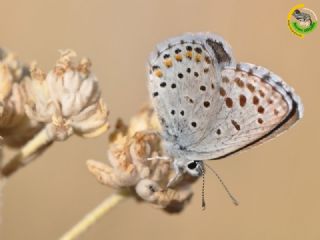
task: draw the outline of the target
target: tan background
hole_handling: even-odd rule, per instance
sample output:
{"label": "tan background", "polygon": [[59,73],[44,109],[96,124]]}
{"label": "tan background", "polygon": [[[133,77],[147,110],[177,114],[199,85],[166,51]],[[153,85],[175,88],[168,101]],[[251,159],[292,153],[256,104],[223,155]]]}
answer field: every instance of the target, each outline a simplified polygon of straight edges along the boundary
{"label": "tan background", "polygon": [[[207,210],[203,213],[200,206],[200,183],[195,184],[195,198],[182,214],[171,216],[146,204],[138,204],[132,200],[125,202],[87,232],[82,239],[155,239],[181,239],[258,240],[271,239],[275,240],[320,239],[319,217],[320,213],[320,186],[319,135],[320,73],[319,60],[320,28],[302,40],[293,35],[287,27],[286,19],[289,9],[299,2],[292,1],[238,1],[234,0],[178,1],[167,0],[121,1],[85,0],[49,1],[36,0],[28,1],[2,1],[0,5],[0,45],[13,50],[25,61],[37,60],[44,69],[49,70],[58,57],[57,49],[72,48],[81,56],[89,56],[92,60],[106,100],[111,111],[111,123],[118,117],[128,120],[147,99],[145,64],[147,56],[157,42],[183,32],[214,31],[225,37],[231,44],[238,60],[256,63],[268,67],[283,77],[302,97],[305,107],[305,117],[296,127],[275,140],[240,155],[233,156],[226,160],[211,163],[222,175],[242,204],[238,207],[234,207],[213,175],[207,176]],[[75,137],[64,143],[57,143],[38,160],[12,177],[6,186],[4,193],[3,223],[0,227],[0,238],[6,240],[35,239],[56,239],[109,194],[113,191],[98,184],[85,168],[85,160],[89,158],[105,160],[107,134],[98,138],[86,141]],[[312,0],[303,2],[320,16],[320,1]]]}

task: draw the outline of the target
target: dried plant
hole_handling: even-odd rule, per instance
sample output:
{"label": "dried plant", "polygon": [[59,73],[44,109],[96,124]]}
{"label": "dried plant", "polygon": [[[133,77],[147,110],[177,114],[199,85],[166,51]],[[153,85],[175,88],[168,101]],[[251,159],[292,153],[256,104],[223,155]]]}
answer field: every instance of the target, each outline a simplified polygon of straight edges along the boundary
{"label": "dried plant", "polygon": [[109,164],[93,160],[87,160],[87,167],[100,183],[116,189],[118,192],[108,197],[92,211],[86,215],[83,219],[60,238],[60,240],[68,240],[77,238],[106,213],[123,200],[131,196],[135,197],[138,201],[144,201],[164,210],[167,212],[174,213],[180,212],[190,200],[193,194],[191,184],[198,179],[187,174],[182,177],[173,187],[167,188],[169,181],[174,173],[171,168],[171,159],[164,157],[162,148],[161,139],[158,133],[160,129],[160,125],[152,107],[146,106],[135,116],[130,121],[129,126],[127,126],[120,120],[118,120],[115,129],[110,135],[109,139],[110,143],[108,150],[108,156]]}
{"label": "dried plant", "polygon": [[[73,60],[76,55],[74,51],[70,50],[61,51],[61,55],[53,69],[47,74],[40,70],[35,63],[31,65],[30,70],[26,70],[26,67],[21,65],[14,57],[1,50],[0,89],[3,113],[0,117],[0,133],[4,138],[4,143],[13,146],[22,146],[19,151],[2,169],[2,174],[7,177],[21,167],[28,163],[42,152],[55,141],[64,141],[73,134],[85,137],[94,137],[103,133],[108,129],[108,111],[104,102],[102,99],[97,80],[91,70],[91,62],[86,58],[81,59],[77,65]],[[13,136],[21,129],[18,139],[26,139],[18,144]]]}
{"label": "dried plant", "polygon": [[27,78],[23,84],[27,97],[25,108],[29,118],[46,124],[48,133],[53,139],[61,141],[65,140],[74,133],[80,136],[87,137],[93,137],[100,134],[105,131],[108,127],[107,117],[108,113],[106,106],[103,102],[96,78],[90,69],[91,63],[89,59],[83,58],[78,65],[74,64],[71,60],[77,55],[72,50],[61,51],[61,56],[52,70],[47,75],[34,64],[31,68],[31,78]]}
{"label": "dried plant", "polygon": [[97,179],[101,183],[116,189],[128,189],[138,198],[162,208],[170,212],[174,212],[182,210],[184,205],[189,201],[192,195],[191,184],[197,179],[186,175],[172,188],[167,188],[169,180],[172,176],[171,165],[171,159],[163,159],[163,154],[160,136],[156,131],[160,129],[156,117],[152,109],[145,107],[137,116],[133,117],[128,127],[120,120],[117,123],[115,131],[110,135],[110,144],[108,152],[109,165],[93,160],[88,160],[87,165],[89,170]]}
{"label": "dried plant", "polygon": [[[107,130],[109,126],[108,121],[108,110],[102,98],[97,79],[91,70],[91,63],[89,59],[84,58],[77,64],[73,61],[76,55],[72,50],[61,51],[61,55],[52,70],[47,74],[40,70],[34,62],[30,68],[20,62],[15,55],[0,48],[0,136],[1,140],[0,145],[0,204],[1,200],[2,189],[9,176],[10,176],[19,169],[29,163],[38,156],[55,141],[64,141],[74,134],[87,138],[98,136]],[[2,145],[17,148],[17,153],[9,160],[3,162]]]}
{"label": "dried plant", "polygon": [[[86,138],[98,136],[109,128],[108,119],[108,110],[102,98],[97,79],[91,70],[91,63],[89,59],[83,58],[76,64],[74,60],[77,54],[71,50],[60,51],[61,55],[52,70],[47,73],[43,72],[35,63],[31,64],[30,68],[20,62],[15,55],[0,49],[0,134],[1,138],[0,159],[0,191],[7,178],[37,157],[55,141],[64,141],[74,134]],[[116,193],[112,195],[90,213],[77,225],[64,235],[61,239],[73,239],[77,237],[105,213],[122,200],[130,196],[140,202],[144,201],[171,213],[182,211],[193,195],[191,185],[197,179],[188,175],[184,176],[171,188],[167,188],[169,181],[172,177],[171,160],[163,155],[162,142],[159,134],[160,124],[151,106],[146,106],[130,120],[128,126],[119,120],[109,138],[109,146],[107,150],[109,164],[93,160],[87,160],[87,167],[99,182],[115,189]],[[2,145],[17,148],[17,153],[9,160],[3,162]]]}
{"label": "dried plant", "polygon": [[43,126],[43,124],[28,118],[25,113],[24,105],[26,97],[25,93],[20,84],[31,75],[27,67],[21,63],[13,53],[0,49],[0,134],[4,139],[4,144],[13,147],[20,147],[32,138]]}

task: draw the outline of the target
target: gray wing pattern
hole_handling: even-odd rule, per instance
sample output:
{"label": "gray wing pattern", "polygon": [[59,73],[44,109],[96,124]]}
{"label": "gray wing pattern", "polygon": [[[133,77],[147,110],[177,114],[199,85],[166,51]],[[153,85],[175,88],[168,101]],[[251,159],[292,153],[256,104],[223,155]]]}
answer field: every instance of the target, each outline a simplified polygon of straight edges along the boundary
{"label": "gray wing pattern", "polygon": [[254,146],[274,137],[282,132],[295,123],[303,114],[303,106],[299,97],[295,94],[294,90],[282,81],[280,77],[265,68],[251,64],[243,63],[234,67],[225,68],[222,72],[222,81],[221,88],[225,89],[226,95],[220,97],[224,99],[224,105],[220,112],[212,119],[212,123],[208,127],[206,132],[200,140],[186,147],[190,158],[202,160],[209,159],[219,159],[235,153],[243,149]]}
{"label": "gray wing pattern", "polygon": [[180,37],[170,39],[158,45],[156,51],[152,53],[148,64],[149,76],[149,88],[155,109],[158,114],[163,130],[164,140],[175,144],[179,147],[187,159],[194,160],[219,159],[249,147],[254,146],[271,138],[282,132],[303,116],[303,107],[299,97],[294,92],[279,76],[262,67],[246,63],[236,64],[231,52],[230,46],[220,37],[213,34],[187,34]]}
{"label": "gray wing pattern", "polygon": [[151,97],[163,128],[163,133],[165,140],[174,141],[181,146],[185,146],[198,142],[206,128],[210,123],[214,116],[218,114],[218,110],[215,106],[222,105],[222,100],[218,98],[221,80],[221,69],[225,66],[232,66],[234,62],[229,45],[223,41],[220,37],[212,34],[188,34],[177,38],[173,38],[158,45],[157,50],[151,55],[149,65],[149,86]]}

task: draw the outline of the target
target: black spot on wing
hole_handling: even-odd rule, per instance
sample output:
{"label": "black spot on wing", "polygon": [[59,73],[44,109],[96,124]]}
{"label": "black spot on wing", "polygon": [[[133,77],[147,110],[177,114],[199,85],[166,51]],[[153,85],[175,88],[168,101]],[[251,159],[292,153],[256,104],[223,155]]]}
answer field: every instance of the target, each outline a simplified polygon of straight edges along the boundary
{"label": "black spot on wing", "polygon": [[226,157],[238,152],[251,146],[254,145],[264,139],[271,135],[278,130],[288,122],[296,114],[298,107],[298,103],[294,100],[292,95],[291,92],[287,92],[292,102],[292,108],[290,112],[284,120],[280,122],[277,126],[261,137],[246,145],[224,155],[210,160],[218,160]]}

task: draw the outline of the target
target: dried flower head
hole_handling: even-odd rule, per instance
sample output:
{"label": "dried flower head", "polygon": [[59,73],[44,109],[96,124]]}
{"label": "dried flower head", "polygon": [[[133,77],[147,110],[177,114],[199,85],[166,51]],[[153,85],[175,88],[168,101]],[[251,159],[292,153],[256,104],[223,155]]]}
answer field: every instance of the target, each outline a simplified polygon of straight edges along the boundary
{"label": "dried flower head", "polygon": [[[146,107],[138,114],[132,118],[128,128],[120,119],[117,123],[116,128],[110,136],[110,145],[108,151],[109,165],[93,160],[88,160],[87,165],[89,170],[97,179],[101,183],[117,189],[127,188],[132,190],[136,197],[160,207],[170,212],[176,212],[182,210],[184,206],[192,197],[191,183],[197,179],[186,175],[172,188],[166,187],[173,173],[171,169],[171,158],[160,159],[163,153],[161,145],[161,137],[154,131],[159,129],[157,118],[150,107]],[[151,161],[147,158],[153,158]]]}
{"label": "dried flower head", "polygon": [[74,133],[84,137],[93,137],[98,135],[105,131],[108,127],[107,117],[108,113],[106,106],[101,96],[97,79],[91,71],[91,63],[89,59],[83,58],[77,65],[72,61],[76,55],[74,51],[71,50],[61,51],[61,56],[52,70],[47,75],[34,64],[31,68],[31,78],[24,80],[24,87],[27,94],[27,99],[25,107],[27,115],[32,119],[40,122],[47,123],[49,134],[53,135],[55,140],[64,140]]}
{"label": "dried flower head", "polygon": [[28,118],[25,114],[24,108],[25,94],[21,87],[21,83],[25,78],[29,76],[29,72],[26,66],[21,63],[13,53],[7,52],[0,48],[0,135],[4,137],[4,144],[14,147],[18,147],[26,143],[35,133],[39,131],[42,126],[42,124]]}

